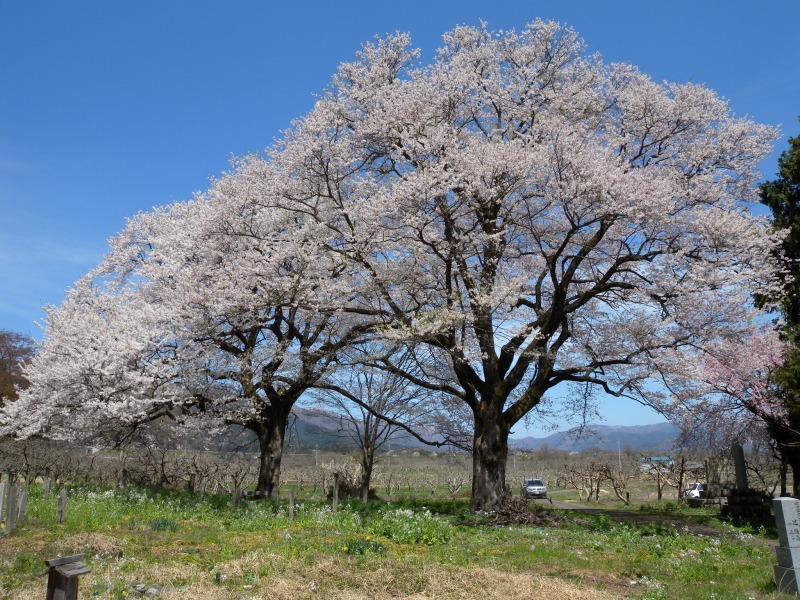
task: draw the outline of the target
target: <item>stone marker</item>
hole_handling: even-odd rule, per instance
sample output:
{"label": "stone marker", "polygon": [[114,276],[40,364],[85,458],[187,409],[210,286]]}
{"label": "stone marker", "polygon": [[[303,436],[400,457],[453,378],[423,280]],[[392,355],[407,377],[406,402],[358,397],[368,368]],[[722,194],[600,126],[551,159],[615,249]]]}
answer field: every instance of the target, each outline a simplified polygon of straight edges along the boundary
{"label": "stone marker", "polygon": [[749,489],[746,464],[743,447],[739,443],[734,443],[732,447],[732,453],[734,462],[737,490],[741,492]]}
{"label": "stone marker", "polygon": [[800,594],[800,585],[798,585],[798,568],[800,568],[800,500],[793,498],[781,497],[772,500],[773,504],[780,545],[776,550],[777,559],[779,564],[774,567],[775,580],[779,591],[792,594]]}
{"label": "stone marker", "polygon": [[769,506],[762,494],[750,488],[747,476],[747,467],[742,446],[738,443],[734,443],[731,450],[735,469],[736,485],[735,489],[730,490],[728,494],[727,503],[721,507],[720,515],[724,518],[729,518],[736,522],[741,521],[759,522],[768,521],[771,517]]}
{"label": "stone marker", "polygon": [[3,511],[5,496],[5,490],[6,484],[4,483],[0,483],[0,523],[4,522],[3,521]]}

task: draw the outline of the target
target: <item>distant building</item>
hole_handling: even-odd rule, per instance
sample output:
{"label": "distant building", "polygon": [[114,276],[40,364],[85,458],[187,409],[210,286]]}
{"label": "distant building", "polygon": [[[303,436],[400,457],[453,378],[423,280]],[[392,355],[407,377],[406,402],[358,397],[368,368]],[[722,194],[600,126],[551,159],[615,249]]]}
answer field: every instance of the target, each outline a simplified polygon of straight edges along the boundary
{"label": "distant building", "polygon": [[641,471],[646,473],[650,472],[654,472],[658,469],[668,469],[674,467],[674,462],[670,456],[659,456],[645,457],[643,456],[639,458]]}

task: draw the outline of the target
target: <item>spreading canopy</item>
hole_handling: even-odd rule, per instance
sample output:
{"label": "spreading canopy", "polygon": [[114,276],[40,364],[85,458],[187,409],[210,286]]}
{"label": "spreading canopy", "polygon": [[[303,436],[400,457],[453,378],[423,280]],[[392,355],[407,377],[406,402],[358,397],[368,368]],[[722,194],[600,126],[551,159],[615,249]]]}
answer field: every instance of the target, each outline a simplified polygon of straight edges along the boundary
{"label": "spreading canopy", "polygon": [[520,33],[493,33],[484,28],[460,27],[448,34],[432,65],[417,68],[407,35],[391,36],[363,49],[356,63],[342,65],[329,92],[269,156],[284,178],[283,205],[328,227],[329,249],[361,267],[366,299],[392,314],[394,333],[430,342],[450,355],[464,399],[472,403],[489,391],[486,379],[502,378],[505,398],[521,386],[523,391],[510,407],[507,419],[516,421],[538,398],[540,390],[558,381],[589,379],[614,391],[631,391],[632,382],[647,374],[662,351],[725,331],[746,317],[749,290],[775,286],[769,251],[775,246],[762,221],[753,218],[741,202],[755,200],[758,162],[769,149],[775,130],[732,115],[726,102],[701,85],[656,83],[630,65],[604,65],[597,56],[586,57],[575,33],[552,23],[535,22]]}
{"label": "spreading canopy", "polygon": [[[393,35],[364,46],[354,62],[341,65],[330,87],[308,115],[297,121],[264,157],[246,157],[212,187],[213,209],[163,227],[177,242],[151,245],[152,231],[123,243],[115,264],[129,286],[157,280],[148,304],[168,307],[168,322],[212,323],[205,336],[184,337],[189,348],[204,348],[199,340],[220,338],[219,327],[236,337],[242,322],[276,308],[285,333],[297,331],[283,315],[300,310],[306,323],[324,322],[326,349],[342,348],[366,332],[419,349],[425,364],[409,369],[385,356],[375,364],[467,409],[473,420],[473,507],[492,504],[504,490],[508,435],[513,425],[541,404],[548,391],[565,382],[577,382],[659,407],[664,399],[654,382],[681,371],[687,351],[742,329],[750,318],[750,295],[756,291],[770,298],[776,290],[773,237],[762,220],[752,217],[744,204],[756,198],[757,167],[776,135],[774,130],[734,116],[727,103],[703,85],[656,83],[629,64],[604,64],[598,55],[589,56],[575,31],[538,20],[517,33],[462,26],[448,33],[430,65],[422,65],[406,34]],[[181,359],[180,379],[209,372]],[[202,199],[167,211],[177,213],[210,204]],[[216,342],[211,357],[197,352],[208,363],[220,360]],[[178,336],[168,334],[148,338],[168,342]]]}
{"label": "spreading canopy", "polygon": [[431,65],[419,65],[406,35],[397,34],[365,46],[355,62],[341,66],[329,91],[268,156],[284,184],[280,205],[328,228],[328,248],[360,271],[365,303],[390,315],[385,334],[429,345],[449,366],[453,379],[415,381],[463,400],[475,417],[473,504],[491,502],[504,487],[504,467],[509,429],[541,402],[547,391],[564,382],[583,382],[660,407],[663,401],[652,382],[682,363],[681,351],[740,327],[749,319],[750,292],[776,289],[770,253],[775,243],[763,221],[752,217],[743,203],[756,199],[757,164],[769,150],[776,131],[733,115],[727,103],[702,85],[655,82],[628,64],[605,65],[598,56],[588,56],[574,31],[539,20],[518,33],[463,26],[447,34]]}

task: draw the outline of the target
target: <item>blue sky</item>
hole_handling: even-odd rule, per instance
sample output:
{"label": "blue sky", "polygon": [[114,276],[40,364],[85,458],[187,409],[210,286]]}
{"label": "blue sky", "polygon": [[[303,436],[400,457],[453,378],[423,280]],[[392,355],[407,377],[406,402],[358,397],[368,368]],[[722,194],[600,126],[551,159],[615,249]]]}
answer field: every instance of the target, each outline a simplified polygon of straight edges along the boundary
{"label": "blue sky", "polygon": [[[40,337],[35,321],[42,319],[41,305],[60,302],[66,288],[102,258],[107,240],[123,227],[125,218],[153,206],[188,198],[227,168],[230,156],[263,150],[296,118],[309,110],[340,62],[352,59],[357,49],[376,35],[407,30],[425,58],[431,58],[444,33],[458,24],[477,24],[484,19],[492,29],[519,28],[538,17],[567,23],[582,35],[590,51],[599,51],[607,62],[629,61],[657,80],[704,83],[728,99],[737,114],[782,127],[783,138],[761,170],[772,179],[787,138],[800,134],[800,3],[795,0],[630,2],[604,1],[492,1],[362,3],[340,0],[281,2],[246,0],[215,1],[139,0],[135,2],[0,0],[0,327]],[[661,420],[651,411],[617,403],[602,411],[609,424],[638,424]]]}

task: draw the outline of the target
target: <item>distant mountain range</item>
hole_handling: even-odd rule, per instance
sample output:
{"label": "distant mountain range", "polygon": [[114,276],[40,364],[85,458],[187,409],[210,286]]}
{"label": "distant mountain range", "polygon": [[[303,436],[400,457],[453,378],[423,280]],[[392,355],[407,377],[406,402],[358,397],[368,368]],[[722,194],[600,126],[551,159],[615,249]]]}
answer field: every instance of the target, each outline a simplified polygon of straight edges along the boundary
{"label": "distant mountain range", "polygon": [[[520,450],[536,450],[546,446],[551,449],[582,452],[594,448],[603,451],[617,451],[618,447],[622,449],[629,448],[636,451],[644,450],[662,452],[671,449],[678,434],[678,429],[669,423],[661,423],[652,425],[628,426],[591,425],[580,429],[576,428],[568,431],[555,433],[541,438],[533,437],[513,438],[509,440],[510,448]],[[297,450],[302,449],[346,450],[352,449],[353,443],[347,432],[347,423],[334,415],[327,415],[301,408],[294,411],[295,420],[291,421],[289,435],[289,444]],[[391,447],[395,449],[404,448],[430,448],[406,433],[397,433],[392,440]]]}
{"label": "distant mountain range", "polygon": [[594,448],[605,451],[614,451],[628,447],[634,450],[666,451],[672,448],[679,431],[674,425],[666,423],[636,426],[622,426],[590,425],[581,429],[576,428],[565,432],[558,432],[542,438],[528,437],[511,439],[509,443],[512,449],[535,450],[545,446],[554,449],[582,452]]}

